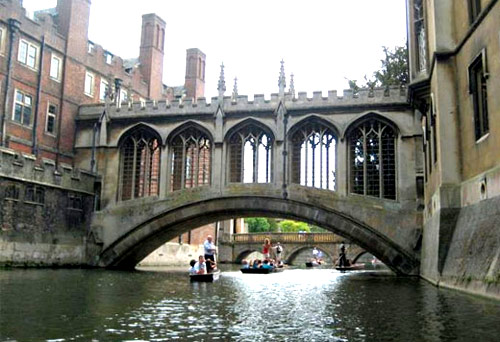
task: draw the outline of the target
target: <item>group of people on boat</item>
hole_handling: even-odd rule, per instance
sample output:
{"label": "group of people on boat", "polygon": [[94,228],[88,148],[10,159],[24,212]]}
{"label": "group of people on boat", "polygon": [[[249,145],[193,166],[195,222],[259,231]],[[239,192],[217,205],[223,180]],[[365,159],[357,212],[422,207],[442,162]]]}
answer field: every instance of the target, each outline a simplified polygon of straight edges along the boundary
{"label": "group of people on boat", "polygon": [[259,259],[247,260],[246,259],[242,260],[242,268],[245,269],[251,268],[256,269],[260,268],[265,269],[272,269],[278,267],[283,267],[283,263],[282,258],[283,248],[279,241],[274,247],[269,238],[265,238],[262,248],[263,259]]}
{"label": "group of people on boat", "polygon": [[217,269],[217,265],[215,260],[216,248],[211,235],[208,235],[206,240],[203,245],[204,247],[204,255],[200,255],[198,258],[198,261],[194,260],[194,259],[190,261],[190,265],[189,274],[205,274],[213,272]]}
{"label": "group of people on boat", "polygon": [[322,264],[323,262],[323,252],[315,247],[314,246],[312,253],[312,257],[310,260],[311,265],[316,266],[318,266]]}

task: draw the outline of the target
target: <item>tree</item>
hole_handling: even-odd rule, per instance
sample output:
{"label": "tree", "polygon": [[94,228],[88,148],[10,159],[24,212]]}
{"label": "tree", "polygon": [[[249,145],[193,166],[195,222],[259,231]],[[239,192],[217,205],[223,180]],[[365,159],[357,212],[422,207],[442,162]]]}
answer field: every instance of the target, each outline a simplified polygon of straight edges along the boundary
{"label": "tree", "polygon": [[364,88],[372,89],[376,87],[380,87],[399,86],[407,84],[409,80],[408,65],[408,56],[407,46],[396,46],[393,51],[387,47],[382,47],[385,55],[385,58],[381,60],[381,69],[374,72],[369,80],[365,74],[365,84],[358,85],[357,80],[348,79],[349,87],[355,95],[358,93],[359,89]]}
{"label": "tree", "polygon": [[303,231],[308,232],[310,232],[310,228],[308,224],[303,222],[299,222],[291,220],[284,220],[279,223],[279,226],[281,230],[281,232],[286,233]]}
{"label": "tree", "polygon": [[278,227],[275,227],[273,231],[270,224],[266,218],[246,218],[245,221],[248,225],[248,228],[250,233],[269,232],[276,231]]}

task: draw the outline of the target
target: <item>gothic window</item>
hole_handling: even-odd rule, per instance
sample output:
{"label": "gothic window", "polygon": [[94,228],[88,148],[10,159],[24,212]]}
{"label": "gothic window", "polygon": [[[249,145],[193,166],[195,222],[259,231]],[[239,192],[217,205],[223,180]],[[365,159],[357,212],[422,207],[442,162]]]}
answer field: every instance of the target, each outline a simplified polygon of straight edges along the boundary
{"label": "gothic window", "polygon": [[25,191],[25,196],[24,198],[25,202],[29,202],[33,203],[44,204],[45,200],[45,191],[43,187],[31,185],[27,185]]}
{"label": "gothic window", "polygon": [[333,131],[321,122],[312,120],[306,123],[294,132],[291,138],[291,151],[292,155],[291,172],[292,182],[301,185],[330,190],[335,190],[336,186],[336,137]]}
{"label": "gothic window", "polygon": [[267,183],[271,182],[271,160],[273,140],[270,134],[254,124],[248,124],[232,134],[229,139],[229,182],[256,183]]}
{"label": "gothic window", "polygon": [[174,191],[186,188],[192,188],[201,186],[210,185],[211,173],[211,164],[212,142],[208,135],[195,127],[189,127],[176,135],[171,141],[171,147],[172,151],[171,160],[172,169],[171,170],[171,190]]}
{"label": "gothic window", "polygon": [[160,159],[160,139],[151,130],[144,128],[140,128],[135,130],[124,139],[120,148],[120,163],[121,177],[119,199],[123,200],[158,195],[159,189]]}
{"label": "gothic window", "polygon": [[488,108],[487,103],[487,80],[485,51],[483,51],[469,67],[469,91],[472,96],[473,108],[474,113],[475,135],[476,140],[478,140],[489,132]]}
{"label": "gothic window", "polygon": [[348,137],[350,156],[350,192],[363,195],[389,199],[396,199],[396,177],[395,150],[396,138],[395,131],[389,126],[375,119],[371,119],[360,124],[349,132]]}
{"label": "gothic window", "polygon": [[416,51],[417,63],[416,67],[418,72],[425,72],[427,68],[427,46],[426,31],[424,13],[424,7],[423,0],[414,0],[414,30]]}
{"label": "gothic window", "polygon": [[8,199],[15,200],[19,200],[19,187],[14,184],[10,184],[12,185],[8,185],[5,189],[5,198]]}

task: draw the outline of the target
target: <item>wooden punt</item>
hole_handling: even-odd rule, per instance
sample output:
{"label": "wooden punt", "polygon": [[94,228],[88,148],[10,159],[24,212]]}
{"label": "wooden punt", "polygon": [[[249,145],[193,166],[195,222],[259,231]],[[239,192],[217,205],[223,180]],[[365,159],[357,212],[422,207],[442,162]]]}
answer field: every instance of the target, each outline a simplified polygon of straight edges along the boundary
{"label": "wooden punt", "polygon": [[354,265],[346,266],[336,266],[335,269],[341,271],[347,271],[360,270],[365,268],[365,265],[363,264],[352,264]]}
{"label": "wooden punt", "polygon": [[217,270],[212,272],[204,274],[190,274],[190,281],[195,282],[212,282],[218,280],[219,276],[221,272],[220,270]]}
{"label": "wooden punt", "polygon": [[272,273],[281,272],[285,269],[281,267],[278,268],[267,269],[261,268],[244,268],[240,269],[242,273],[247,274],[267,274]]}

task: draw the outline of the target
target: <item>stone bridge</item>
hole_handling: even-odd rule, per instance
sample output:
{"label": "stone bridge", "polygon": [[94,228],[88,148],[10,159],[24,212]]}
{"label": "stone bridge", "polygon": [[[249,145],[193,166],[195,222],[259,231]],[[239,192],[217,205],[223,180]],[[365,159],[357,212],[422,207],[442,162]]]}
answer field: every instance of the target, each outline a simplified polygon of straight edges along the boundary
{"label": "stone bridge", "polygon": [[280,75],[280,93],[271,95],[270,100],[256,94],[252,102],[245,96],[226,97],[219,81],[219,95],[209,103],[203,98],[185,101],[135,103],[119,106],[109,104],[81,106],[77,121],[76,156],[77,166],[84,168],[90,167],[100,175],[98,210],[93,215],[89,241],[94,241],[98,247],[89,252],[92,257],[91,264],[110,268],[131,268],[160,245],[191,229],[221,220],[242,217],[271,217],[299,220],[325,228],[370,252],[398,273],[418,274],[422,223],[417,185],[422,169],[417,151],[421,148],[420,121],[414,115],[406,100],[406,93],[399,88],[363,90],[356,94],[346,90],[342,98],[332,91],[325,97],[316,91],[311,99],[304,93],[284,92],[283,71]]}
{"label": "stone bridge", "polygon": [[[226,259],[236,263],[240,263],[244,259],[252,252],[261,252],[265,238],[269,238],[274,247],[278,241],[283,248],[282,260],[288,264],[294,264],[295,259],[299,253],[305,250],[311,250],[315,247],[319,250],[323,252],[324,259],[334,262],[338,259],[340,245],[345,239],[331,233],[253,233],[249,234],[236,234],[225,236],[219,238],[219,260]],[[367,252],[365,250],[355,245],[350,245],[345,240],[347,259],[354,261],[356,260],[363,254]]]}

